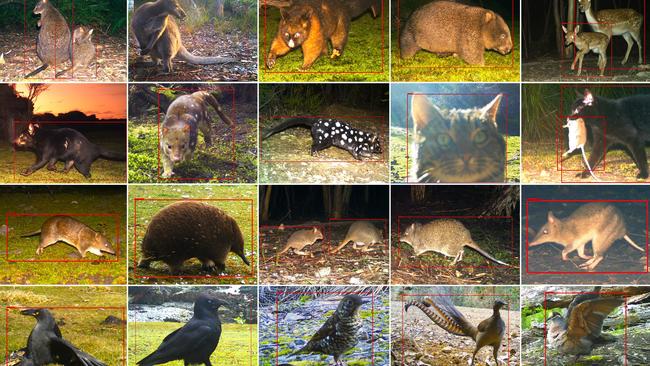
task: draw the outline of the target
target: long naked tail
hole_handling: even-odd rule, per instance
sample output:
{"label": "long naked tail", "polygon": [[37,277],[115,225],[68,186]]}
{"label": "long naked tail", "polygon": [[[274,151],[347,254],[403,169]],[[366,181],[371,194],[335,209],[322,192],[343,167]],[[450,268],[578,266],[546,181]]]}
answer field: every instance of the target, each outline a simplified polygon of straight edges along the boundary
{"label": "long naked tail", "polygon": [[628,235],[624,235],[624,237],[623,237],[629,244],[635,248],[640,251],[645,252],[645,250],[641,247],[636,244]]}
{"label": "long naked tail", "polygon": [[415,300],[408,301],[405,306],[405,313],[412,306],[417,307],[436,324],[451,334],[470,337],[474,340],[479,330],[474,326],[456,309],[447,296],[440,296],[434,301],[428,297],[421,301]]}
{"label": "long naked tail", "polygon": [[596,181],[600,181],[594,174],[586,156],[584,149],[584,147],[580,147],[581,152],[585,163],[591,175]]}
{"label": "long naked tail", "polygon": [[28,237],[36,235],[41,233],[41,229],[38,229],[38,230],[31,232],[20,235],[22,237]]}
{"label": "long naked tail", "polygon": [[478,252],[480,254],[486,258],[496,263],[507,266],[511,266],[510,265],[495,258],[482,249],[477,245],[472,243],[473,244],[464,244],[467,246]]}
{"label": "long naked tail", "polygon": [[292,118],[286,120],[275,126],[264,130],[261,137],[262,139],[266,139],[274,134],[285,130],[289,128],[300,126],[298,127],[302,127],[311,128],[315,120],[308,118]]}
{"label": "long naked tail", "polygon": [[233,58],[211,57],[197,56],[192,54],[182,45],[177,55],[181,59],[191,64],[202,65],[217,64],[228,63],[236,62],[239,61]]}

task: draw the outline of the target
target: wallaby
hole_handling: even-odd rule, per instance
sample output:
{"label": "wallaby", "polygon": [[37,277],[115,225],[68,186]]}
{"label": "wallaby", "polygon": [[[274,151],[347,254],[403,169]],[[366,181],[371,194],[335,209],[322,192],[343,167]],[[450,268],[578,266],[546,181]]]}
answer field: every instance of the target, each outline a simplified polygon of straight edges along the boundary
{"label": "wallaby", "polygon": [[594,51],[594,53],[598,54],[598,65],[600,72],[600,76],[604,76],[604,70],[607,63],[606,56],[607,48],[609,41],[609,36],[605,34],[596,32],[583,32],[579,33],[580,26],[577,25],[572,33],[568,32],[567,27],[563,26],[561,27],[566,35],[565,44],[568,47],[572,42],[578,50],[572,63],[571,70],[575,70],[575,64],[579,59],[578,76],[581,74],[582,64],[585,53],[586,54],[590,51]]}
{"label": "wallaby", "polygon": [[72,65],[71,67],[57,73],[56,76],[58,77],[70,70],[74,77],[74,72],[80,68],[88,67],[92,62],[95,57],[96,49],[91,40],[93,29],[87,30],[82,26],[74,29],[70,50]]}
{"label": "wallaby", "polygon": [[43,65],[26,75],[25,78],[31,77],[45,70],[50,66],[56,66],[62,64],[70,59],[70,55],[69,51],[71,36],[69,27],[65,19],[57,9],[51,4],[49,0],[39,0],[33,10],[33,14],[40,14],[41,17],[38,22],[40,29],[37,40],[37,54]]}
{"label": "wallaby", "polygon": [[[581,151],[583,159],[591,175],[595,180],[600,181],[593,173],[591,166],[590,166],[584,150],[584,146],[587,141],[587,131],[586,127],[585,122],[582,118],[574,119],[567,118],[567,124],[562,126],[564,128],[568,128],[569,148],[562,156],[565,158],[569,156],[574,150],[579,148]],[[564,161],[565,159],[561,160]]]}
{"label": "wallaby", "polygon": [[176,0],[157,0],[152,2],[147,2],[134,11],[131,22],[131,27],[139,48],[141,56],[149,54],[156,65],[162,61],[163,73],[173,73],[172,60],[177,57],[191,64],[215,64],[236,62],[235,58],[207,57],[196,56],[192,54],[183,46],[178,26],[173,18],[183,19],[187,15]]}

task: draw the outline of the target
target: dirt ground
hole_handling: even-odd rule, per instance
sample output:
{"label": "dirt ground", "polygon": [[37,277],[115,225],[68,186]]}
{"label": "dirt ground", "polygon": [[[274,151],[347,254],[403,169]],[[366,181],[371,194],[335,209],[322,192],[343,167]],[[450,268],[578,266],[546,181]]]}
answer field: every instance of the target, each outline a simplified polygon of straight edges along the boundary
{"label": "dirt ground", "polygon": [[568,59],[560,60],[555,58],[547,57],[539,58],[534,61],[522,62],[522,81],[563,81],[578,82],[582,81],[597,82],[645,81],[650,80],[650,64],[639,65],[632,61],[636,60],[632,53],[626,65],[621,64],[622,58],[614,58],[613,63],[608,57],[608,62],[603,76],[600,75],[597,65],[597,55],[590,53],[584,57],[582,72],[580,76],[577,75],[577,65],[575,70],[570,70],[572,59]]}

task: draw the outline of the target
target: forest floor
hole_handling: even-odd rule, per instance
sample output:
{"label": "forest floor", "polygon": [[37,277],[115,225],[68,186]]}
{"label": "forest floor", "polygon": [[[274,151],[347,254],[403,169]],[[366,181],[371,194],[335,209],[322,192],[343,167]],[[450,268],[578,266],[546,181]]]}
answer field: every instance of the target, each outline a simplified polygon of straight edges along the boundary
{"label": "forest floor", "polygon": [[[475,347],[475,343],[471,338],[452,335],[435,324],[419,309],[409,310],[407,314],[403,312],[403,303],[399,301],[391,301],[391,314],[396,315],[392,317],[392,335],[393,365],[417,366],[440,365],[453,365],[464,366],[468,365]],[[521,315],[519,311],[509,311],[502,308],[501,315],[505,322],[507,330],[498,353],[499,363],[506,365],[518,365],[520,354],[520,332],[519,327]],[[473,308],[457,306],[457,308],[471,323],[476,325],[492,315],[492,308]],[[483,361],[487,359],[493,364],[492,347],[484,347],[476,354],[476,365],[488,364]]]}
{"label": "forest floor", "polygon": [[[122,82],[126,81],[126,43],[125,36],[111,36],[103,33],[95,27],[92,40],[96,48],[96,56],[94,64],[87,68],[75,71],[74,75],[70,72],[55,78],[55,69],[60,71],[72,66],[70,61],[51,67],[29,79],[24,79],[24,76],[42,65],[36,53],[36,40],[39,32],[35,30],[25,33],[21,31],[16,32],[6,31],[0,32],[0,53],[5,53],[5,64],[0,64],[0,81],[56,82],[83,81]],[[26,45],[21,49],[18,45]]]}
{"label": "forest floor", "polygon": [[181,37],[183,44],[189,52],[197,56],[204,56],[233,58],[239,61],[233,63],[206,65],[193,65],[178,59],[172,61],[173,74],[162,74],[162,66],[146,66],[136,62],[138,51],[133,45],[133,41],[129,43],[129,76],[132,81],[185,81],[189,82],[198,81],[210,82],[221,81],[253,81],[257,79],[257,41],[254,34],[233,28],[219,27],[218,31],[212,22],[207,22],[202,26],[190,33],[186,28],[181,25]]}
{"label": "forest floor", "polygon": [[594,82],[615,82],[646,81],[650,80],[650,64],[640,65],[635,62],[636,58],[632,52],[627,64],[621,65],[622,57],[615,57],[613,61],[608,57],[606,69],[603,76],[601,76],[597,66],[597,54],[590,53],[584,56],[582,72],[580,76],[577,75],[577,65],[575,70],[570,70],[572,59],[560,59],[549,57],[542,57],[522,64],[522,81],[548,81],[581,82],[585,81]]}

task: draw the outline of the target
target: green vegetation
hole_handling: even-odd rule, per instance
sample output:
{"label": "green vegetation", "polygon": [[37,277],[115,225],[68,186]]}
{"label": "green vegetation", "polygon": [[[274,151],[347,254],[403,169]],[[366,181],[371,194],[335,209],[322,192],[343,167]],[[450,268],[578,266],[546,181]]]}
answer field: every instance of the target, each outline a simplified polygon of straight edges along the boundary
{"label": "green vegetation", "polygon": [[[226,212],[236,220],[243,235],[246,255],[255,270],[257,245],[256,241],[251,242],[251,236],[257,237],[257,222],[251,222],[251,213],[257,213],[257,191],[255,186],[176,185],[158,186],[130,185],[129,190],[129,212],[137,217],[137,253],[133,253],[133,243],[129,246],[131,263],[141,257],[140,245],[148,224],[155,213],[165,206],[169,205],[174,200],[140,200],[137,204],[137,211],[134,211],[134,198],[179,199],[187,198],[198,199],[226,199],[222,201],[205,201],[218,207]],[[226,265],[226,274],[230,276],[242,275],[246,277],[220,278],[215,276],[207,277],[206,273],[200,270],[200,262],[196,259],[188,260],[183,267],[183,275],[190,276],[206,276],[202,278],[186,278],[182,281],[204,284],[256,283],[256,274],[251,275],[251,267],[244,264],[236,254],[230,253]],[[144,278],[140,276],[169,276],[168,267],[162,262],[154,262],[149,269],[138,268],[136,278],[131,264],[129,268],[130,278],[131,283],[178,283],[178,278]],[[133,220],[129,220],[129,238],[134,238],[134,231]],[[245,200],[252,200],[253,207],[251,211],[251,202]],[[257,215],[253,215],[254,221]]]}
{"label": "green vegetation", "polygon": [[[224,364],[225,359],[228,365],[239,366],[249,365],[257,360],[257,326],[254,324],[222,324],[222,331],[219,343],[217,348],[210,358],[214,365]],[[129,322],[129,361],[128,365],[136,365],[137,361],[143,358],[155,350],[167,335],[185,324],[160,322]],[[178,366],[183,365],[183,361],[175,361],[164,364],[171,366]]]}
{"label": "green vegetation", "polygon": [[[91,354],[109,365],[120,365],[124,359],[125,330],[123,325],[105,325],[99,324],[110,315],[124,320],[126,307],[125,300],[126,288],[121,286],[115,287],[91,286],[67,287],[6,287],[0,287],[0,302],[8,306],[23,307],[56,307],[50,310],[59,324],[63,337],[81,349]],[[10,352],[25,347],[29,334],[35,325],[35,321],[33,317],[21,315],[18,308],[9,308],[7,313],[0,311],[0,321],[5,325],[5,316],[8,315],[7,323],[7,348]],[[124,309],[110,309],[106,307],[121,307]]]}
{"label": "green vegetation", "polygon": [[[348,42],[342,55],[337,59],[332,59],[328,56],[321,56],[306,73],[300,71],[303,61],[302,50],[293,50],[287,54],[277,58],[275,66],[270,70],[266,69],[265,60],[272,41],[276,35],[280,18],[279,12],[276,8],[268,7],[265,14],[264,8],[260,8],[259,47],[259,77],[261,81],[389,81],[388,48],[388,8],[385,4],[383,18],[373,19],[369,12],[351,22]],[[382,48],[382,21],[384,34]]]}
{"label": "green vegetation", "polygon": [[[8,211],[17,213],[38,214],[94,214],[117,213],[118,223],[113,216],[77,216],[76,218],[93,229],[102,233],[111,241],[116,249],[116,224],[119,224],[120,251],[118,262],[92,262],[92,260],[116,260],[115,256],[107,254],[101,257],[88,253],[86,258],[87,262],[10,262],[4,261],[0,263],[0,282],[18,284],[126,284],[125,269],[126,262],[125,197],[125,189],[121,187],[78,187],[50,188],[22,190],[18,189],[3,191],[3,202]],[[23,238],[21,234],[32,232],[40,228],[46,216],[11,216],[8,223],[9,228],[8,255],[10,260],[80,260],[77,249],[62,242],[46,248],[42,255],[38,256],[34,253],[39,243],[39,235]]]}

